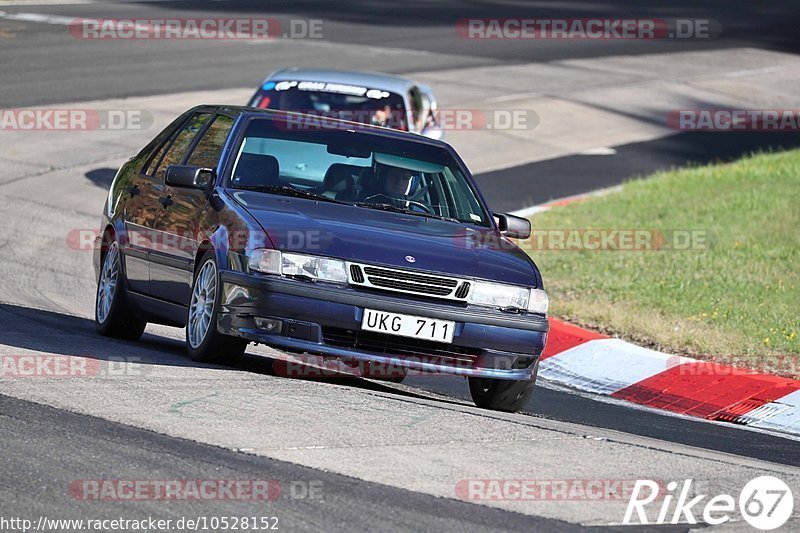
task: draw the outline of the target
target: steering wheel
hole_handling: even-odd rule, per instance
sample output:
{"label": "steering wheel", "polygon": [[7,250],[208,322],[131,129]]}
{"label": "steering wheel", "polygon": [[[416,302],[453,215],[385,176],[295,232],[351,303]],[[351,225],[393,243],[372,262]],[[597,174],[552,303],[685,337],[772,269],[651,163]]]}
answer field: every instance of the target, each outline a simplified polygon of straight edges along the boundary
{"label": "steering wheel", "polygon": [[382,193],[378,193],[368,197],[363,201],[368,202],[374,199],[382,198],[387,200],[387,202],[381,202],[391,205],[396,205],[397,202],[404,203],[409,207],[412,205],[418,206],[425,214],[429,214],[434,215],[435,213],[433,209],[429,206],[418,201],[412,200],[406,200],[393,198],[387,195]]}

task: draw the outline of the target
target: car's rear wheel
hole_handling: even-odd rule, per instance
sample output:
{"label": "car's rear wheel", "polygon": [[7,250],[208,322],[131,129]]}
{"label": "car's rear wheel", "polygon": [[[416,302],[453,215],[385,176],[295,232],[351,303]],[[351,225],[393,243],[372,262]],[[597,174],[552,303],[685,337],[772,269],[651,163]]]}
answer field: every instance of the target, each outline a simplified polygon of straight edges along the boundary
{"label": "car's rear wheel", "polygon": [[192,360],[200,362],[208,362],[228,364],[235,364],[242,356],[248,343],[246,340],[220,334],[217,330],[216,322],[221,294],[217,264],[213,252],[206,252],[201,259],[194,278],[188,310],[188,316],[186,330],[186,341],[188,354]]}
{"label": "car's rear wheel", "polygon": [[136,340],[140,338],[146,326],[146,322],[137,316],[128,304],[122,258],[118,243],[114,236],[108,235],[104,240],[103,244],[105,251],[102,257],[102,264],[97,286],[95,312],[95,321],[96,329],[101,335],[129,340]]}
{"label": "car's rear wheel", "polygon": [[515,412],[526,406],[531,398],[535,387],[536,369],[531,380],[506,380],[469,377],[469,383],[470,393],[476,406],[487,409],[510,412]]}

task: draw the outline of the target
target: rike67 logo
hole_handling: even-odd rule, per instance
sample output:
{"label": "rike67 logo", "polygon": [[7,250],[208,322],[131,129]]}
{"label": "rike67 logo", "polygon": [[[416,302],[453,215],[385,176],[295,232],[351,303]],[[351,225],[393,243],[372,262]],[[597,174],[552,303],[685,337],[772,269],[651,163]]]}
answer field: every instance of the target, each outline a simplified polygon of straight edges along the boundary
{"label": "rike67 logo", "polygon": [[736,518],[738,502],[738,511],[747,523],[758,530],[773,530],[785,524],[792,514],[794,504],[793,495],[787,484],[774,476],[760,476],[748,482],[741,491],[737,501],[732,495],[722,494],[711,497],[705,494],[693,494],[692,479],[683,480],[682,485],[675,481],[669,482],[666,486],[666,494],[662,494],[663,482],[659,483],[651,480],[637,480],[627,507],[622,524],[676,524],[681,523],[698,524],[697,513],[701,516],[703,523],[711,525],[721,525]]}

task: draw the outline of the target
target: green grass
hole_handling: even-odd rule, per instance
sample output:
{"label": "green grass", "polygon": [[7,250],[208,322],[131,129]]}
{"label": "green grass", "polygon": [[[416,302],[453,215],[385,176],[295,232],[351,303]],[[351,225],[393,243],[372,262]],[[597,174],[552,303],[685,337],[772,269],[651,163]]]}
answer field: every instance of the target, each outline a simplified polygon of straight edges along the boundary
{"label": "green grass", "polygon": [[627,182],[621,191],[550,210],[532,218],[534,230],[546,228],[572,229],[605,228],[706,231],[710,238],[706,249],[647,251],[530,251],[540,268],[550,296],[552,315],[672,353],[717,356],[788,355],[800,354],[800,150],[779,153],[758,154],[729,164],[713,165],[658,173],[645,179]]}

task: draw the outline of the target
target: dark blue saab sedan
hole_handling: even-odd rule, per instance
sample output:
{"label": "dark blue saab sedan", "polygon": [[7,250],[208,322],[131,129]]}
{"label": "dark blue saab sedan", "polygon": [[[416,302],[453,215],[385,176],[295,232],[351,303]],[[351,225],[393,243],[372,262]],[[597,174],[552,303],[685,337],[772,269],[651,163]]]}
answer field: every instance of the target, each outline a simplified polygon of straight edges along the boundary
{"label": "dark blue saab sedan", "polygon": [[334,358],[346,364],[391,365],[405,373],[410,370],[468,376],[472,397],[479,407],[511,411],[522,408],[531,396],[548,328],[548,301],[537,266],[508,238],[527,238],[531,223],[511,215],[491,213],[462,160],[448,144],[401,131],[298,114],[242,107],[202,106],[186,111],[118,171],[108,194],[94,260],[97,273],[96,326],[100,334],[129,339],[139,339],[147,322],[185,327],[188,353],[196,361],[233,363],[252,341],[287,351]]}

